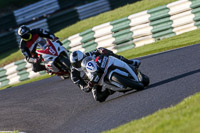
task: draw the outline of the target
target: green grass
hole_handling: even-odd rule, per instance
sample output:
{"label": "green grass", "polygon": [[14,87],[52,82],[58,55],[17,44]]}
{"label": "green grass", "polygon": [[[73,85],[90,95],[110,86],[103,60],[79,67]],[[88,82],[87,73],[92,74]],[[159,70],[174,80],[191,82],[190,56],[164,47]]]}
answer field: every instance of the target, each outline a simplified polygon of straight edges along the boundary
{"label": "green grass", "polygon": [[191,96],[183,100],[182,102],[175,106],[168,108],[160,110],[153,114],[146,117],[142,118],[141,119],[132,121],[117,128],[109,131],[103,132],[104,133],[199,133],[200,131],[200,93],[198,93],[193,96]]}
{"label": "green grass", "polygon": [[19,60],[24,59],[24,57],[21,52],[20,50],[16,49],[12,50],[9,50],[11,51],[5,52],[6,53],[0,55],[0,67],[2,67],[8,64]]}
{"label": "green grass", "polygon": [[177,0],[142,0],[132,4],[130,4],[105,13],[99,15],[88,19],[83,20],[71,26],[67,27],[56,33],[56,35],[62,39],[64,39],[70,36],[81,32],[89,29],[95,26],[108,22],[112,21],[129,16],[129,15],[133,14],[146,10],[160,6],[176,1]]}

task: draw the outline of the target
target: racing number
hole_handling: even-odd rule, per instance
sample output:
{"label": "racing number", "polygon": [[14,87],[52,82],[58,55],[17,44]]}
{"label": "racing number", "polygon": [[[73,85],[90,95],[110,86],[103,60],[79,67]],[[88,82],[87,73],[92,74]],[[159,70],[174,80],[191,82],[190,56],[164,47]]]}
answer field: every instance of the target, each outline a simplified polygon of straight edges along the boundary
{"label": "racing number", "polygon": [[50,48],[49,46],[49,52],[53,54],[54,56],[56,53],[51,46]]}
{"label": "racing number", "polygon": [[89,66],[87,67],[89,70],[93,70],[94,69],[94,65],[90,62],[89,61],[87,65]]}

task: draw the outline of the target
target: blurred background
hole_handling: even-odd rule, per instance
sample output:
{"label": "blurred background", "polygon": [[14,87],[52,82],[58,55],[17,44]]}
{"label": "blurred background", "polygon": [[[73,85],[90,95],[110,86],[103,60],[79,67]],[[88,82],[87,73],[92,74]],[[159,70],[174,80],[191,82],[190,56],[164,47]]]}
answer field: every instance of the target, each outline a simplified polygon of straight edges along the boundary
{"label": "blurred background", "polygon": [[33,28],[43,28],[50,31],[54,33],[62,29],[79,21],[99,14],[122,6],[131,3],[138,1],[136,0],[80,0],[73,0],[75,1],[69,0],[8,0],[4,1],[0,1],[0,53],[0,57],[5,57],[1,55],[11,50],[12,51],[18,50],[18,44],[20,39],[17,35],[17,28],[21,25],[25,24]]}

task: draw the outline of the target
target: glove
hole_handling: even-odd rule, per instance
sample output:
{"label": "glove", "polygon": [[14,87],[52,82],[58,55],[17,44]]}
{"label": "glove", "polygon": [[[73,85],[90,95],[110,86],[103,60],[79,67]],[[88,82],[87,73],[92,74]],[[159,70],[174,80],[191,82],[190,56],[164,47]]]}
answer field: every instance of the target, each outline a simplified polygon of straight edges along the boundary
{"label": "glove", "polygon": [[59,38],[57,37],[56,36],[53,40],[54,42],[59,41]]}
{"label": "glove", "polygon": [[31,63],[40,63],[41,62],[41,58],[29,58],[28,62]]}
{"label": "glove", "polygon": [[90,92],[92,89],[94,85],[90,80],[87,85],[81,88],[84,92]]}
{"label": "glove", "polygon": [[87,93],[91,91],[93,89],[88,85],[84,86],[85,87],[81,86],[81,90]]}
{"label": "glove", "polygon": [[94,87],[94,85],[90,80],[88,83],[88,87],[90,88]]}
{"label": "glove", "polygon": [[63,45],[61,41],[60,41],[58,37],[55,37],[53,40],[53,42],[57,42],[58,43],[62,46]]}

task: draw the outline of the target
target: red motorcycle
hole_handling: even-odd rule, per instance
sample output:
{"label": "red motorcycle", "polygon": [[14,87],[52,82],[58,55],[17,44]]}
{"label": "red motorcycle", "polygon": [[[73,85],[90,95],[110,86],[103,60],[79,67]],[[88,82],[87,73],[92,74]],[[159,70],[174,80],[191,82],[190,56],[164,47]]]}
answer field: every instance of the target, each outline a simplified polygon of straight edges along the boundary
{"label": "red motorcycle", "polygon": [[63,46],[62,47],[58,41],[52,41],[48,39],[44,39],[43,37],[38,43],[36,53],[41,57],[48,72],[48,73],[55,74],[58,76],[61,76],[61,78],[65,79],[69,77],[71,63],[70,63],[68,50],[66,50]]}

